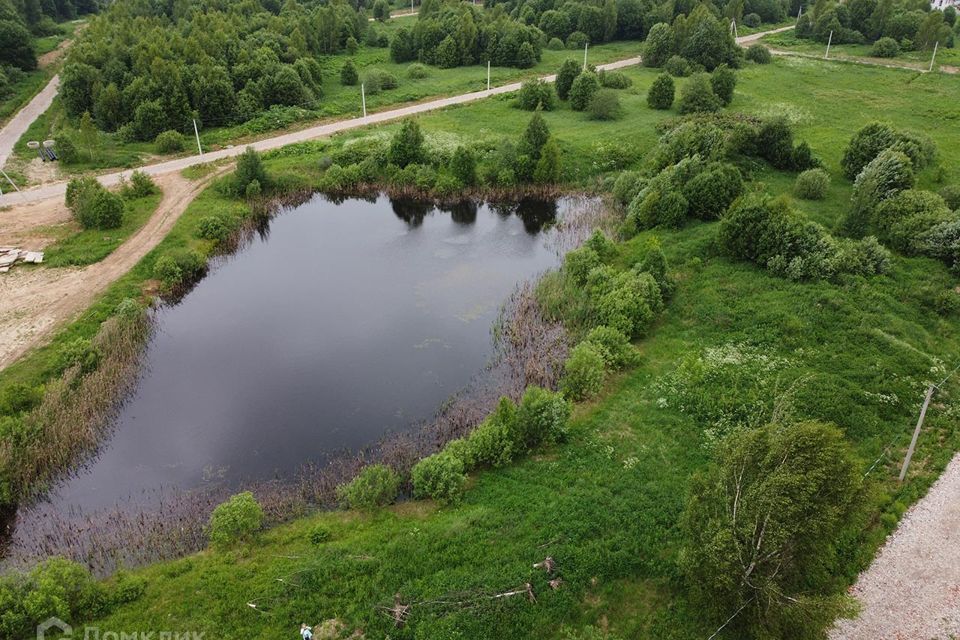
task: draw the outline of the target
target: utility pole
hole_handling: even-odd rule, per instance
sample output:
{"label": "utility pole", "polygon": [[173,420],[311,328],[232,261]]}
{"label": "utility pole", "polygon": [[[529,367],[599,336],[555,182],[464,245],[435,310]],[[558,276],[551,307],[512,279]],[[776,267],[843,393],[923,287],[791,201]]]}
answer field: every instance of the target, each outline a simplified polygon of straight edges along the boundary
{"label": "utility pole", "polygon": [[798,22],[802,14],[802,3],[799,8],[797,16],[797,17]]}
{"label": "utility pole", "polygon": [[11,186],[19,193],[20,191],[19,187],[17,186],[7,174],[4,170],[0,169],[0,173],[2,173],[4,177]]}
{"label": "utility pole", "polygon": [[193,119],[193,125],[195,132],[196,142],[197,142],[199,154],[202,158],[203,154],[202,148],[199,137],[197,124],[195,119]]}
{"label": "utility pole", "polygon": [[491,85],[491,64],[490,60],[488,60],[487,71],[487,91],[490,91]]}
{"label": "utility pole", "polygon": [[938,40],[935,44],[935,48],[934,48],[929,67],[928,72],[932,72],[934,64],[935,57],[937,53],[939,43]]}
{"label": "utility pole", "polygon": [[367,113],[365,101],[365,87],[363,83],[362,82],[361,87],[362,106],[363,112],[363,116],[365,120],[367,117]]}
{"label": "utility pole", "polygon": [[731,31],[735,38],[735,39],[739,37],[738,34],[736,23],[735,19],[732,19],[731,24]]}
{"label": "utility pole", "polygon": [[913,434],[912,439],[902,466],[898,480],[902,483],[907,473],[908,467],[912,458],[925,416],[927,410],[933,394],[937,386],[932,383],[928,389],[921,409],[918,421]]}
{"label": "utility pole", "polygon": [[828,42],[825,54],[824,59],[828,59],[830,47],[832,42],[832,37],[833,31],[832,29],[829,35]]}
{"label": "utility pole", "polygon": [[583,70],[587,70],[587,57],[588,47],[589,43],[585,43],[584,52],[584,57]]}

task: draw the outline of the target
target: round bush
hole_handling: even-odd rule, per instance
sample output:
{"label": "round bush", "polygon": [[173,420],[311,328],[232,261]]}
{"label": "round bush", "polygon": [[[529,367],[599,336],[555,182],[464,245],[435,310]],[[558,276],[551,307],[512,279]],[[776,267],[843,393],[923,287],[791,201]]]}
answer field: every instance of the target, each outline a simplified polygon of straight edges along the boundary
{"label": "round bush", "polygon": [[721,109],[721,101],[714,92],[710,80],[710,76],[705,73],[698,73],[691,77],[681,88],[679,103],[679,113],[686,114],[701,112],[714,112]]}
{"label": "round bush", "polygon": [[400,477],[391,467],[381,464],[375,464],[364,467],[356,477],[348,483],[337,485],[336,494],[339,502],[344,506],[350,508],[369,509],[390,504],[396,499],[401,481]]}
{"label": "round bush", "polygon": [[749,13],[744,16],[742,20],[743,24],[748,27],[752,28],[756,28],[760,26],[762,22],[761,16],[756,13]]}
{"label": "round bush", "polygon": [[545,111],[552,111],[557,105],[557,97],[552,84],[544,82],[539,79],[533,79],[522,84],[517,99],[517,106],[524,110],[533,111],[539,108]]}
{"label": "round bush", "polygon": [[580,286],[584,285],[590,272],[601,264],[601,260],[598,254],[592,249],[588,247],[582,247],[575,250],[569,251],[564,258],[563,272],[572,279],[574,283]]}
{"label": "round bush", "polygon": [[407,76],[412,79],[423,79],[429,76],[429,69],[424,64],[418,63],[412,63],[407,69]]}
{"label": "round bush", "polygon": [[900,51],[900,47],[898,43],[894,38],[888,37],[882,37],[874,43],[871,54],[875,57],[888,58],[896,57]]}
{"label": "round bush", "polygon": [[552,37],[548,42],[546,46],[546,49],[556,51],[564,49],[564,45],[563,41],[556,37]]}
{"label": "round bush", "polygon": [[359,80],[359,75],[355,65],[351,59],[348,59],[341,68],[340,75],[340,81],[342,85],[349,86],[355,86]]}
{"label": "round bush", "polygon": [[684,58],[675,54],[669,58],[664,65],[664,70],[672,76],[677,77],[688,77],[691,73],[691,67],[689,62]]}
{"label": "round bush", "polygon": [[594,346],[603,358],[606,366],[612,369],[621,369],[636,361],[637,353],[632,345],[628,336],[616,329],[605,326],[598,326],[591,330],[583,340]]}
{"label": "round bush", "polygon": [[585,33],[578,31],[573,31],[568,37],[566,43],[566,48],[573,50],[582,50],[589,42],[589,38]]}
{"label": "round bush", "polygon": [[752,45],[746,50],[745,55],[746,59],[758,64],[769,64],[772,60],[772,56],[769,49],[761,44],[757,43]]}
{"label": "round bush", "polygon": [[455,447],[447,447],[447,451],[463,460],[466,466],[473,467],[484,465],[495,467],[503,466],[511,461],[515,452],[513,437],[511,431],[512,425],[491,416],[474,429],[467,438],[464,451],[458,455]]}
{"label": "round bush", "polygon": [[710,81],[713,91],[723,105],[728,106],[732,101],[736,84],[736,73],[725,64],[721,64],[715,68],[710,77]]}
{"label": "round bush", "polygon": [[703,171],[687,182],[682,189],[683,196],[687,199],[689,214],[701,219],[707,220],[720,218],[730,205],[743,192],[743,183],[739,170],[732,165],[726,164],[709,171]]}
{"label": "round bush", "polygon": [[617,92],[611,89],[601,89],[595,93],[590,102],[587,111],[590,118],[594,120],[608,121],[618,119],[623,115],[623,110]]}
{"label": "round bush", "polygon": [[825,170],[817,168],[804,171],[797,176],[794,187],[794,192],[797,197],[806,200],[821,200],[825,198],[830,184],[830,176]]}
{"label": "round bush", "polygon": [[415,498],[431,498],[442,504],[454,504],[460,501],[464,492],[466,481],[465,469],[463,461],[447,452],[441,452],[423,459],[413,467],[412,476]]}
{"label": "round bush", "polygon": [[556,443],[566,440],[568,422],[572,409],[569,402],[560,394],[538,387],[528,387],[516,411],[515,430],[519,445],[530,449],[544,442]]}
{"label": "round bush", "polygon": [[602,390],[605,374],[605,362],[599,350],[593,344],[582,342],[571,350],[570,354],[564,365],[564,374],[561,380],[560,387],[565,396],[576,401],[592,398]]}
{"label": "round bush", "polygon": [[573,82],[569,93],[571,108],[575,111],[585,111],[588,107],[594,95],[599,91],[600,87],[596,74],[589,72],[584,72],[579,74]]}
{"label": "round bush", "polygon": [[612,71],[601,70],[598,75],[601,86],[613,89],[625,89],[632,86],[632,80],[623,73]]}
{"label": "round bush", "polygon": [[199,221],[197,229],[197,236],[202,239],[210,240],[216,242],[222,242],[228,239],[234,228],[234,225],[231,219],[224,216],[214,215],[204,217]]}
{"label": "round bush", "polygon": [[168,130],[160,133],[155,139],[155,144],[156,148],[159,153],[175,153],[183,151],[186,145],[185,138],[180,132],[173,130]]}
{"label": "round bush", "polygon": [[647,102],[650,107],[654,109],[663,110],[670,109],[673,103],[675,95],[675,87],[673,79],[668,73],[658,75],[652,84],[647,96]]}
{"label": "round bush", "polygon": [[208,526],[210,542],[215,546],[221,547],[248,540],[261,528],[264,514],[262,508],[250,492],[244,492],[233,496],[225,502],[217,506],[211,515]]}

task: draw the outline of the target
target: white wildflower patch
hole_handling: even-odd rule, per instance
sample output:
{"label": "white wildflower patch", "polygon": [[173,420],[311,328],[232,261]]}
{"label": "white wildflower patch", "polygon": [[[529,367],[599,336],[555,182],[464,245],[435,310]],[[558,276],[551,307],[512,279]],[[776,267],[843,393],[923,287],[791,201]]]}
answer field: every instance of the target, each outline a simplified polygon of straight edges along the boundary
{"label": "white wildflower patch", "polygon": [[623,466],[625,470],[631,470],[639,463],[639,459],[634,456],[626,458],[623,462]]}
{"label": "white wildflower patch", "polygon": [[771,118],[783,117],[792,125],[797,125],[812,121],[813,117],[809,110],[794,104],[780,102],[766,105],[754,111],[754,114],[764,119]]}

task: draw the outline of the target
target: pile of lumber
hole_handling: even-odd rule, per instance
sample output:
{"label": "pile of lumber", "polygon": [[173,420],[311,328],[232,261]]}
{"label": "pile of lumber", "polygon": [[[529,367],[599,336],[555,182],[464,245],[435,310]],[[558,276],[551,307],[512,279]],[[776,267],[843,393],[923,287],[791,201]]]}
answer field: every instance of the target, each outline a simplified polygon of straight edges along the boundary
{"label": "pile of lumber", "polygon": [[20,262],[38,264],[43,261],[43,252],[28,251],[10,247],[0,247],[0,273],[4,273],[10,270],[11,267]]}

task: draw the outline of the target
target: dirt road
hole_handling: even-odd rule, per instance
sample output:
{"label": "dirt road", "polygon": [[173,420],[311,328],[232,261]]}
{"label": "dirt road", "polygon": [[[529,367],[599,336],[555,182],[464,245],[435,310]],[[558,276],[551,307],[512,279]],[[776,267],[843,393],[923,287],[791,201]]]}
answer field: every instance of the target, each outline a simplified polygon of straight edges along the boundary
{"label": "dirt road", "polygon": [[[14,146],[27,130],[32,123],[49,108],[58,90],[60,81],[59,75],[55,75],[42,90],[0,130],[0,167],[4,166],[8,158],[12,154]],[[5,195],[8,190],[9,185],[4,181],[1,185]],[[9,199],[5,202],[0,197],[0,205],[14,204]]]}
{"label": "dirt road", "polygon": [[[7,366],[32,348],[47,341],[54,330],[89,307],[108,286],[127,272],[165,237],[189,204],[214,176],[209,176],[202,181],[191,182],[176,173],[157,180],[164,194],[156,212],[140,230],[105,259],[95,264],[81,268],[47,269],[43,268],[15,269],[0,278],[0,299],[8,302],[0,312],[0,369]],[[47,208],[42,213],[52,219],[63,216],[65,212]]]}
{"label": "dirt road", "polygon": [[896,530],[889,538],[869,568],[860,575],[851,592],[864,606],[858,619],[838,621],[830,635],[831,640],[926,639],[946,639],[960,636],[960,541],[960,454],[952,461],[925,497],[909,509]]}

